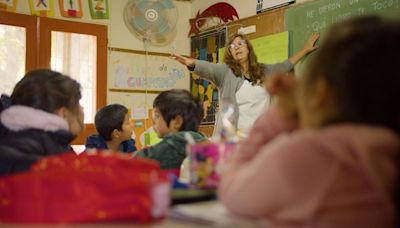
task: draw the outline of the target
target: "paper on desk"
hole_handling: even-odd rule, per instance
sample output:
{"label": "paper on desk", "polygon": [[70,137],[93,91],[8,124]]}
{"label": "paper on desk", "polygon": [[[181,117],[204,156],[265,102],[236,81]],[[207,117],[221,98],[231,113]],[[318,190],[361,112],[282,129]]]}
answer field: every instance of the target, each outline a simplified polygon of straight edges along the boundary
{"label": "paper on desk", "polygon": [[246,218],[240,218],[236,216],[231,215],[224,206],[220,203],[216,201],[206,202],[190,204],[176,205],[170,210],[168,214],[169,218],[197,224],[201,224],[209,226],[226,227],[260,227],[261,223],[259,221]]}

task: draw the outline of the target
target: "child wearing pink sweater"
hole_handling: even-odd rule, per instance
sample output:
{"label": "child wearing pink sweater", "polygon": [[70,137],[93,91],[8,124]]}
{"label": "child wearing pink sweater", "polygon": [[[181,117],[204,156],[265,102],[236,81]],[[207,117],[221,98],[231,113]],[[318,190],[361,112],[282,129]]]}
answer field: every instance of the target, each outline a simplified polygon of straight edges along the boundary
{"label": "child wearing pink sweater", "polygon": [[376,17],[370,17],[355,18],[332,26],[323,43],[313,57],[303,77],[297,82],[293,76],[285,75],[275,75],[266,82],[267,91],[278,97],[277,103],[268,110],[255,122],[248,138],[240,144],[238,150],[225,170],[218,190],[220,200],[233,213],[264,219],[267,223],[281,227],[394,227],[396,214],[394,199],[394,191],[398,176],[400,144],[400,76],[398,72],[400,47],[400,22],[384,21]]}

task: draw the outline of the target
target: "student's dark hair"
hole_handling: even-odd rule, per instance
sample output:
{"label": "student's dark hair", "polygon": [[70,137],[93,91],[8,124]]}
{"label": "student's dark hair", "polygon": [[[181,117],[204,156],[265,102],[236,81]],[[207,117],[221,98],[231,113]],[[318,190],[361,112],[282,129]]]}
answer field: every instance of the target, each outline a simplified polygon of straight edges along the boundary
{"label": "student's dark hair", "polygon": [[178,116],[182,116],[183,122],[180,131],[197,131],[200,123],[203,117],[203,108],[198,98],[194,98],[190,92],[186,90],[182,89],[173,89],[171,90],[163,91],[156,97],[153,103],[153,107],[159,110],[163,118],[169,126],[171,120]]}
{"label": "student's dark hair", "polygon": [[247,47],[249,52],[248,55],[248,64],[249,69],[248,69],[251,82],[252,85],[258,84],[262,84],[265,78],[264,69],[264,65],[258,63],[256,54],[252,45],[245,35],[241,34],[234,34],[229,40],[225,48],[224,61],[232,71],[233,72],[235,76],[240,77],[242,76],[241,67],[240,63],[236,60],[233,57],[230,51],[229,45],[234,41],[234,39],[238,37],[246,42]]}
{"label": "student's dark hair", "polygon": [[305,74],[307,83],[313,83],[320,77],[327,81],[328,86],[333,90],[337,98],[339,110],[339,118],[329,122],[355,122],[376,125],[386,126],[400,133],[400,81],[399,72],[400,60],[399,56],[400,50],[400,21],[389,21],[373,16],[363,16],[365,17],[354,18],[332,26],[321,46],[313,57]]}
{"label": "student's dark hair", "polygon": [[128,113],[128,109],[124,106],[119,104],[112,104],[105,106],[98,111],[95,116],[95,126],[98,133],[101,136],[107,141],[111,140],[111,137],[112,133],[115,129],[120,130],[122,130],[122,126],[126,115]]}
{"label": "student's dark hair", "polygon": [[79,112],[79,101],[81,97],[80,84],[70,77],[49,69],[37,69],[29,72],[17,83],[10,97],[11,105],[22,105],[45,111],[51,113],[53,113],[63,106],[74,112]]}

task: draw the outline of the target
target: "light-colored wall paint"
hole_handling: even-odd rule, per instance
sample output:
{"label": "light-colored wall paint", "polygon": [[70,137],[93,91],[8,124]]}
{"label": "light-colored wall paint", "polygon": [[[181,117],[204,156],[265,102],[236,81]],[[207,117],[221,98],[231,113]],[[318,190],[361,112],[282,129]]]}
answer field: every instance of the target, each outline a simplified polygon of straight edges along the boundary
{"label": "light-colored wall paint", "polygon": [[[192,5],[192,18],[193,16],[194,18],[198,11],[202,12],[210,6],[217,3],[221,2],[225,2],[231,5],[235,8],[238,13],[240,19],[252,16],[256,14],[256,10],[257,0],[225,0],[221,1],[213,0],[193,0],[191,1]],[[311,0],[296,0],[295,4],[299,4],[303,3],[307,1],[313,1]],[[268,0],[263,0],[266,1]]]}

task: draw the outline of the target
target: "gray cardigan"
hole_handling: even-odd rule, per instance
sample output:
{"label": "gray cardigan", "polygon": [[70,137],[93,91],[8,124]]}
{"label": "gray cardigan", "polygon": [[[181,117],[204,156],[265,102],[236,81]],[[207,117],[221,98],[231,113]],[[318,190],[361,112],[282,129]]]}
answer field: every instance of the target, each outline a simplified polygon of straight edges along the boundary
{"label": "gray cardigan", "polygon": [[[233,123],[236,129],[238,123],[239,115],[239,109],[236,98],[235,94],[240,88],[243,84],[244,80],[244,76],[237,77],[232,71],[225,63],[215,64],[207,61],[201,60],[195,60],[195,67],[193,71],[196,74],[200,77],[210,81],[215,84],[218,89],[220,102],[222,98],[229,98],[233,102],[234,108],[234,114]],[[288,60],[283,61],[285,62],[274,64],[264,64],[265,68],[265,74],[266,76],[274,72],[281,71],[288,72],[293,68],[293,64]],[[221,120],[222,116],[218,113],[214,130],[213,135],[215,135],[219,132],[222,127],[222,122]],[[253,117],[257,119],[257,116]]]}

